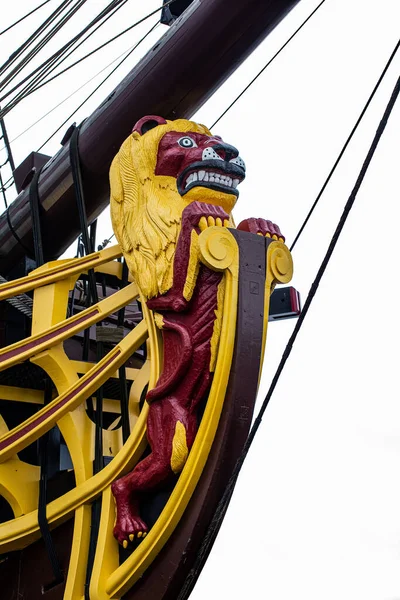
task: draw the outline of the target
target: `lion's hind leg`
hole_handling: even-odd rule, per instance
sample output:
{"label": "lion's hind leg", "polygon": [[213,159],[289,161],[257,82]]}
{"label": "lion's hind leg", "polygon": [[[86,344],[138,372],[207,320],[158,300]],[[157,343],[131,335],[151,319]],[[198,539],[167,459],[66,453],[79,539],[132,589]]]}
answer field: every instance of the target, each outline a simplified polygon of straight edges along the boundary
{"label": "lion's hind leg", "polygon": [[147,526],[139,516],[139,493],[157,489],[179,474],[185,463],[194,438],[197,426],[196,419],[177,403],[176,398],[167,398],[160,402],[156,401],[150,405],[148,420],[148,440],[152,451],[145,459],[138,463],[133,471],[112,484],[112,491],[116,502],[117,516],[114,531],[114,535],[118,541],[126,547],[129,541],[145,536],[148,530]]}

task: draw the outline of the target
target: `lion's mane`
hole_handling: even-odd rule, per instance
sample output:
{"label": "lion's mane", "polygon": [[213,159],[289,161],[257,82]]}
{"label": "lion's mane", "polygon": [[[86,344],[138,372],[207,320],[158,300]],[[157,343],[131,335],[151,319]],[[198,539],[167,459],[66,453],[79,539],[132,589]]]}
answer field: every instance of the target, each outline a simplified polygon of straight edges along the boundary
{"label": "lion's mane", "polygon": [[114,232],[127,262],[128,266],[143,294],[148,299],[167,292],[172,287],[173,267],[173,259],[181,221],[181,217],[185,204],[177,189],[175,177],[166,176],[156,176],[155,172],[159,142],[168,131],[176,131],[184,133],[195,132],[207,135],[212,135],[206,127],[187,120],[179,119],[156,127],[143,135],[134,132],[123,143],[111,166],[110,173],[111,199],[111,215]]}

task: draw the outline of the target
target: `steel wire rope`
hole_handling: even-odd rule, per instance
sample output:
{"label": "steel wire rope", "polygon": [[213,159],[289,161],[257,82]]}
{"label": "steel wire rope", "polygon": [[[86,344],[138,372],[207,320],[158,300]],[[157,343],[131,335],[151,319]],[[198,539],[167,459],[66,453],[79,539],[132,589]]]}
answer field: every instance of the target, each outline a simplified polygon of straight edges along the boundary
{"label": "steel wire rope", "polygon": [[0,32],[0,36],[7,32],[20,23],[37,11],[52,0],[45,0],[45,2],[44,2],[16,21],[10,25],[5,29],[1,31]]}
{"label": "steel wire rope", "polygon": [[319,9],[325,2],[327,0],[322,0],[317,6],[288,39],[272,57],[262,68],[256,75],[249,83],[238,95],[220,115],[216,120],[210,127],[211,130],[229,111],[238,101],[255,82],[270,65],[286,47],[291,41],[300,31]]}
{"label": "steel wire rope", "polygon": [[16,50],[12,52],[8,59],[0,67],[0,75],[17,59],[20,54],[32,44],[35,40],[55,19],[59,14],[61,12],[71,4],[74,0],[63,0],[61,3],[30,36]]}
{"label": "steel wire rope", "polygon": [[[129,1],[127,0],[121,0],[123,1],[113,2],[113,5],[108,12],[110,14],[104,14],[95,19],[89,26],[66,47],[60,50],[48,61],[42,64],[42,69],[24,89],[19,92],[16,97],[17,99],[23,96],[42,81],[46,76],[50,74],[59,66],[81,46],[117,12],[121,8]],[[73,48],[74,44],[92,27],[103,18],[105,17],[103,21],[96,26],[90,33]],[[34,71],[30,76],[35,75]],[[26,77],[24,81],[28,80]]]}
{"label": "steel wire rope", "polygon": [[[12,71],[8,73],[0,84],[1,89],[7,87],[8,82],[12,81],[18,73],[22,71],[25,67],[44,47],[62,28],[86,2],[88,0],[78,0],[76,4],[71,8],[67,14],[63,16],[49,32],[39,42],[22,60]],[[1,111],[2,116],[0,118],[2,118],[10,110]]]}
{"label": "steel wire rope", "polygon": [[[81,107],[114,72],[122,63],[138,46],[159,24],[158,21],[145,36],[134,46],[126,50],[100,71],[88,81],[86,82],[61,102],[54,107],[34,123],[9,142],[11,143],[18,139],[52,112],[69,99],[94,79],[128,52],[129,53],[117,66],[86,99],[81,105],[79,105],[63,124],[54,132],[38,150],[39,151],[55,134]],[[14,176],[12,176],[5,182],[0,184],[0,191],[5,192],[14,185]],[[5,145],[0,151],[6,149]],[[110,237],[107,243],[111,240],[113,236]]]}
{"label": "steel wire rope", "polygon": [[[53,65],[58,66],[57,61],[92,27],[100,20],[121,3],[125,4],[129,0],[112,0],[107,7],[100,12],[88,25],[54,53],[41,64],[5,93],[2,98],[5,99],[30,79],[36,75],[34,82],[39,81],[45,76],[47,72]],[[12,73],[7,78],[0,82],[0,90],[3,91],[15,77],[26,65],[27,63],[21,66],[20,68],[16,67]],[[33,82],[29,82],[26,87],[14,97],[12,101],[16,100],[24,91],[29,90]],[[47,41],[45,41],[40,48],[36,51],[35,55],[43,48]],[[81,4],[75,11],[79,9],[86,0],[78,0]],[[62,23],[56,32],[62,27],[66,23]],[[73,16],[72,14],[67,20]]]}
{"label": "steel wire rope", "polygon": [[[129,1],[127,0],[112,0],[108,6],[104,9],[82,30],[28,75],[20,81],[1,98],[5,99],[7,97],[28,81],[33,78],[27,85],[14,96],[10,102],[14,105],[27,93],[44,79],[44,77],[52,72],[95,33],[109,19],[123,6]],[[95,25],[97,25],[74,49],[73,46]],[[98,26],[97,23],[103,19],[104,19]]]}
{"label": "steel wire rope", "polygon": [[190,572],[177,600],[186,600],[188,592],[192,589],[196,576],[204,563],[214,541],[225,514],[237,480],[240,472],[262,420],[264,414],[287,361],[290,355],[297,336],[300,331],[341,234],[378,145],[400,92],[400,76],[395,85],[366,156],[353,188],[349,196],[327,250],[308,293],[302,311],[290,336],[261,407],[253,424],[240,456],[236,463],[229,481],[215,512],[196,558],[194,566]]}
{"label": "steel wire rope", "polygon": [[41,145],[37,150],[38,153],[48,142],[74,115],[99,89],[115,72],[124,62],[137,48],[156,28],[159,24],[158,20],[137,43],[130,49],[126,55],[112,70],[80,104],[74,110],[63,122]]}
{"label": "steel wire rope", "polygon": [[[12,176],[3,184],[3,187],[5,189],[7,189],[13,185],[14,181],[14,177]],[[4,147],[1,149],[3,150],[6,148]],[[6,185],[10,183],[10,185],[9,186]],[[4,186],[8,186],[7,187],[4,187]]]}
{"label": "steel wire rope", "polygon": [[[53,112],[77,93],[85,87],[116,62],[127,53],[135,48],[136,44],[135,46],[131,46],[114,59],[99,71],[92,77],[66,97],[60,102],[54,106],[37,120],[11,140],[10,139],[10,144],[14,142],[21,137],[36,125]],[[0,152],[7,148],[4,145],[0,150]],[[13,178],[11,178],[5,183],[8,183]],[[160,23],[158,21],[156,25],[157,27]]]}
{"label": "steel wire rope", "polygon": [[66,15],[62,16],[61,18],[54,26],[38,43],[27,55],[22,58],[21,62],[8,73],[0,83],[1,89],[4,89],[8,83],[10,81],[39,53],[43,48],[74,15],[85,3],[88,0],[77,0],[74,6],[70,8]]}
{"label": "steel wire rope", "polygon": [[400,39],[391,54],[384,68],[367,101],[362,110],[351,131],[338,155],[331,169],[315,199],[310,209],[292,243],[289,250],[292,251],[304,230],[316,207],[336,169],[348,146],[363,118],[378,89],[398,50],[400,46]]}
{"label": "steel wire rope", "polygon": [[9,105],[6,105],[0,113],[0,118],[2,118],[13,108],[28,96],[49,83],[75,66],[88,58],[114,41],[126,33],[130,31],[167,6],[168,6],[177,0],[169,0],[165,4],[149,13],[115,36],[102,44],[61,71],[57,73],[28,92],[12,105],[12,99]]}

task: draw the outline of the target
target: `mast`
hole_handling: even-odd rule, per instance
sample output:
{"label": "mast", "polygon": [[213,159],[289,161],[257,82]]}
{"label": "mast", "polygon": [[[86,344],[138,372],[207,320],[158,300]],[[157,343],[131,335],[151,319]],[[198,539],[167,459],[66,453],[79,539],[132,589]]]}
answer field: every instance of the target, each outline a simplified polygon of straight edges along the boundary
{"label": "mast", "polygon": [[[170,119],[191,117],[265,38],[300,0],[194,0],[189,7],[107,98],[82,125],[79,140],[79,150],[85,189],[85,203],[89,222],[93,222],[107,205],[109,200],[108,172],[112,159],[138,119],[147,114],[158,114]],[[44,256],[46,261],[57,258],[76,239],[80,231],[78,213],[74,196],[69,154],[69,145],[67,141],[60,151],[47,163],[40,176],[38,189],[42,209],[41,214]],[[33,245],[28,185],[0,218],[0,273],[5,276]]]}

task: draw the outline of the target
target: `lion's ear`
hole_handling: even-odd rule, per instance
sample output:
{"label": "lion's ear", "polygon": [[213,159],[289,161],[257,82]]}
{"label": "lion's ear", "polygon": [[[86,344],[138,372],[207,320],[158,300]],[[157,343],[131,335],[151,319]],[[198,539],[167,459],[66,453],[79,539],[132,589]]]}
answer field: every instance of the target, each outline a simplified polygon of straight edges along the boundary
{"label": "lion's ear", "polygon": [[160,125],[164,125],[168,122],[162,117],[154,115],[149,115],[140,119],[135,125],[132,131],[132,133],[136,132],[140,135],[144,135],[146,133],[150,130]]}

